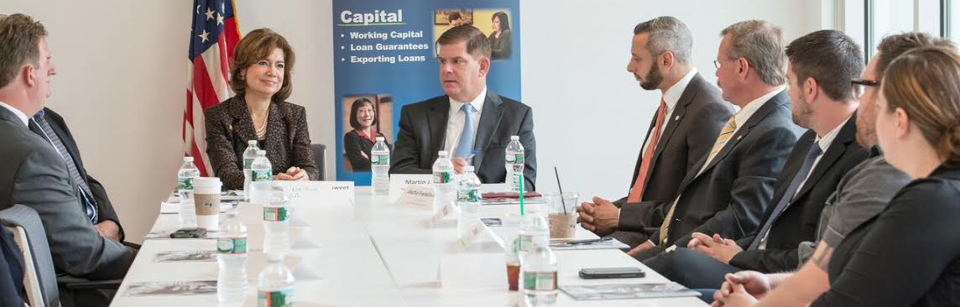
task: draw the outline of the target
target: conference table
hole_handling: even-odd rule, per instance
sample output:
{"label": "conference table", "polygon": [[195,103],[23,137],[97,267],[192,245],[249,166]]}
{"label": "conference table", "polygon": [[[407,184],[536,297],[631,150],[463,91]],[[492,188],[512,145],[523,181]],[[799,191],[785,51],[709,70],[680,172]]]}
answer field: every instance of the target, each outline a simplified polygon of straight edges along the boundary
{"label": "conference table", "polygon": [[[481,208],[480,217],[502,218],[504,224],[499,227],[483,227],[484,231],[465,247],[458,246],[457,221],[455,212],[430,225],[424,222],[433,216],[431,208],[395,203],[390,197],[373,195],[370,187],[351,187],[349,192],[321,192],[294,200],[290,233],[292,248],[283,261],[295,277],[295,301],[297,306],[524,306],[522,292],[507,290],[503,238],[516,237],[520,211],[517,205],[486,205]],[[143,307],[156,306],[231,306],[218,303],[216,293],[152,295],[131,295],[131,286],[147,284],[209,282],[217,280],[218,266],[216,260],[160,262],[157,255],[175,252],[211,252],[216,250],[216,239],[170,239],[165,235],[181,226],[177,215],[161,211],[111,305]],[[558,264],[558,285],[582,285],[624,283],[663,283],[669,281],[618,249],[555,251]],[[242,221],[248,230],[248,248],[247,273],[249,282],[245,300],[235,306],[256,306],[256,283],[260,270],[268,263],[262,251],[263,238],[262,205],[241,202],[237,207]],[[707,306],[696,297],[578,301],[559,290],[556,306]],[[647,274],[645,278],[588,280],[578,277],[579,269],[587,267],[621,267],[625,266],[642,267]],[[597,238],[590,232],[577,226],[576,238]],[[501,185],[484,185],[484,190],[503,189]],[[221,212],[221,221],[227,216]]]}

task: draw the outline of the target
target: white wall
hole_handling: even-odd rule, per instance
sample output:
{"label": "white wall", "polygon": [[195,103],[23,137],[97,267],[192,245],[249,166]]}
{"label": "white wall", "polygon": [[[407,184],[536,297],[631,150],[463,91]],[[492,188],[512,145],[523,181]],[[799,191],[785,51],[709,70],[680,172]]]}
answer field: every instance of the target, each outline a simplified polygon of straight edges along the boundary
{"label": "white wall", "polygon": [[[785,1],[747,0],[658,2],[629,0],[588,1],[572,0],[521,0],[523,69],[522,78],[522,101],[534,107],[540,171],[538,185],[543,190],[554,190],[553,166],[559,166],[565,190],[580,191],[584,198],[595,194],[614,199],[625,194],[643,135],[659,100],[659,93],[643,91],[625,70],[634,24],[659,15],[672,15],[684,20],[695,34],[695,66],[712,82],[715,78],[712,64],[719,42],[718,32],[725,26],[744,19],[766,19],[784,27],[788,41],[822,26],[820,1]],[[26,13],[43,22],[50,33],[49,41],[58,73],[52,84],[54,93],[47,104],[65,116],[80,147],[88,170],[105,184],[131,240],[140,242],[158,214],[157,204],[174,188],[174,176],[180,160],[182,107],[184,102],[191,0],[18,1],[1,0],[0,13]],[[268,26],[286,36],[295,47],[298,56],[294,75],[295,89],[290,101],[306,106],[313,143],[334,144],[334,119],[331,35],[331,0],[245,1],[237,1],[241,32]]]}

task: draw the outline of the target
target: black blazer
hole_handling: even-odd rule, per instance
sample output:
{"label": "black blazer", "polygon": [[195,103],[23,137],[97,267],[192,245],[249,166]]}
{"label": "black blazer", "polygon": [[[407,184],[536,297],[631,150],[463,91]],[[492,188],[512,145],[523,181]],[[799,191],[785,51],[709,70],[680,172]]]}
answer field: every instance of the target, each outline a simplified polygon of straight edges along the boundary
{"label": "black blazer", "polygon": [[[371,171],[371,162],[370,158],[372,148],[375,144],[375,142],[359,135],[359,134],[356,130],[352,130],[344,135],[343,141],[345,154],[351,164],[352,170],[355,172]],[[376,136],[383,137],[383,134],[378,132]],[[390,146],[389,142],[384,138],[385,142],[388,147]],[[361,155],[362,151],[366,156]]]}
{"label": "black blazer", "polygon": [[[499,95],[488,89],[477,131],[474,148],[480,152],[472,160],[477,175],[483,183],[504,183],[506,178],[505,159],[505,149],[509,143],[511,135],[518,135],[525,152],[524,185],[525,190],[535,190],[536,164],[536,146],[534,134],[532,109],[525,104]],[[450,105],[448,95],[436,97],[420,102],[404,106],[401,111],[398,136],[392,153],[390,173],[432,174],[432,166],[444,146]]]}
{"label": "black blazer", "polygon": [[[747,250],[757,235],[757,231],[737,241],[745,251],[739,253],[730,260],[730,264],[741,269],[752,270],[768,273],[778,272],[796,269],[799,264],[797,249],[799,243],[803,241],[814,242],[819,221],[825,203],[830,195],[834,193],[841,178],[849,171],[868,157],[870,153],[855,142],[856,129],[856,113],[843,125],[828,149],[822,156],[795,197],[784,193],[799,170],[811,146],[816,146],[816,133],[810,129],[797,142],[775,186],[775,193],[768,206],[760,225],[768,222],[772,215],[775,219],[769,231],[765,250]],[[784,196],[793,198],[783,212],[774,216],[774,207]]]}
{"label": "black blazer", "polygon": [[[686,246],[693,231],[710,235],[719,234],[723,237],[737,240],[757,230],[760,220],[773,194],[773,185],[802,130],[793,123],[789,98],[785,89],[765,103],[741,126],[701,174],[697,174],[708,156],[704,155],[683,180],[666,242],[637,256],[642,259],[657,254],[671,245]],[[651,212],[662,217],[666,215],[672,203],[668,202]],[[659,229],[650,238],[659,238]]]}
{"label": "black blazer", "polygon": [[65,147],[72,157],[76,167],[82,178],[85,179],[90,189],[97,204],[98,212],[98,223],[107,220],[113,221],[118,225],[120,242],[124,240],[124,233],[123,228],[109,198],[102,184],[97,180],[88,174],[84,167],[80,153],[77,144],[63,118],[59,114],[48,108],[44,108],[44,116],[54,131],[61,140]]}
{"label": "black blazer", "polygon": [[[243,172],[243,153],[248,145],[248,141],[257,139],[255,129],[249,111],[243,98],[236,96],[204,110],[207,139],[207,151],[214,173],[223,181],[223,189],[242,189],[245,178]],[[261,149],[267,150],[267,158],[271,161],[273,174],[283,173],[289,168],[295,166],[305,170],[310,180],[319,180],[319,171],[313,158],[304,107],[287,102],[270,102],[265,144]]]}
{"label": "black blazer", "polygon": [[4,227],[0,227],[0,306],[5,307],[20,307],[25,306],[22,295],[24,288],[23,280],[24,276],[23,261],[21,253],[12,236]]}
{"label": "black blazer", "polygon": [[960,216],[960,167],[942,165],[925,178],[916,179],[898,192],[882,212],[856,228],[835,248],[827,269],[831,288],[809,306],[960,306],[960,232],[955,229]]}
{"label": "black blazer", "polygon": [[507,29],[502,31],[499,37],[495,37],[493,32],[488,37],[491,47],[491,59],[505,59],[510,58],[511,54],[511,29]]}
{"label": "black blazer", "polygon": [[[675,198],[685,174],[691,171],[697,162],[709,153],[717,136],[734,111],[731,105],[723,100],[718,89],[696,74],[681,95],[670,118],[666,119],[666,125],[654,151],[645,182],[645,188],[640,203],[626,203],[627,195],[613,203],[621,207],[618,230],[640,231],[645,227],[662,224],[662,217],[658,218],[650,214],[643,214],[642,211],[653,210],[652,206],[673,200]],[[631,180],[627,186],[627,194],[637,178],[643,159],[643,146],[641,146]],[[651,122],[644,140],[648,139],[656,123],[656,115]]]}

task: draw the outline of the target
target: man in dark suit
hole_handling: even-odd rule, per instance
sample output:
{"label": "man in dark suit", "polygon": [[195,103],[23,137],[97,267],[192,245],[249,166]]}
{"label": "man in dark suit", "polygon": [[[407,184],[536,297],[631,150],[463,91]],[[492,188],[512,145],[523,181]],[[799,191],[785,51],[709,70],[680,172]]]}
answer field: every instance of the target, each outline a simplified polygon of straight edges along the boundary
{"label": "man in dark suit", "polygon": [[810,129],[798,141],[775,185],[775,192],[758,231],[737,241],[723,239],[718,235],[710,236],[700,233],[694,233],[688,249],[682,248],[649,259],[643,262],[669,279],[693,288],[719,288],[726,274],[745,269],[769,273],[796,269],[799,263],[797,248],[800,242],[813,241],[824,205],[844,175],[867,158],[868,152],[856,143],[856,110],[858,106],[852,82],[864,68],[860,49],[852,39],[841,32],[833,30],[820,30],[799,38],[787,46],[789,91],[793,107],[793,116],[796,124]]}
{"label": "man in dark suit", "polygon": [[136,254],[136,250],[101,235],[94,227],[94,221],[89,215],[89,205],[81,200],[78,190],[65,162],[66,149],[61,142],[46,138],[28,128],[36,125],[30,118],[42,109],[49,94],[49,78],[56,74],[46,40],[46,31],[40,23],[25,15],[16,14],[0,19],[0,54],[10,58],[0,63],[0,145],[0,181],[0,210],[16,204],[23,204],[36,210],[45,229],[56,273],[92,280],[120,279],[124,277]]}
{"label": "man in dark suit", "polygon": [[9,231],[0,225],[0,307],[19,307],[24,306],[24,299],[21,295],[23,294],[24,286],[23,280],[24,276],[24,263],[21,253]]}
{"label": "man in dark suit", "polygon": [[623,215],[637,215],[654,222],[660,222],[658,230],[651,235],[649,240],[628,252],[641,260],[670,249],[675,245],[685,246],[694,231],[736,239],[741,238],[755,231],[773,193],[773,184],[779,174],[801,131],[791,120],[790,100],[784,89],[785,80],[782,29],[765,21],[751,20],[734,24],[720,32],[723,37],[716,62],[718,82],[725,99],[742,108],[724,126],[711,149],[684,178],[677,197],[659,206],[648,207],[639,212],[621,211]]}
{"label": "man in dark suit", "polygon": [[490,69],[490,44],[478,29],[467,25],[452,28],[443,33],[437,41],[441,84],[446,95],[402,107],[399,123],[399,131],[392,157],[391,174],[400,173],[429,174],[440,150],[450,152],[457,173],[462,173],[468,163],[475,167],[477,175],[483,183],[500,183],[506,181],[505,150],[512,136],[517,135],[524,149],[524,168],[523,173],[525,190],[535,190],[536,166],[532,111],[530,107],[514,100],[498,95],[486,87],[486,76]]}
{"label": "man in dark suit", "polygon": [[64,162],[73,163],[79,178],[83,181],[75,180],[78,192],[82,190],[80,194],[82,201],[92,203],[91,208],[96,211],[94,228],[103,236],[123,243],[124,233],[117,214],[114,209],[103,185],[97,180],[88,174],[83,164],[77,144],[63,118],[59,114],[48,108],[43,109],[31,118],[36,124],[38,134],[45,136],[43,131],[44,121],[48,124],[55,135],[63,144],[69,154],[70,159]]}
{"label": "man in dark suit", "polygon": [[734,112],[732,106],[721,99],[719,90],[702,78],[692,64],[692,35],[684,23],[674,17],[662,16],[641,23],[634,27],[631,51],[632,56],[627,68],[645,90],[661,90],[662,96],[659,107],[649,126],[637,159],[627,195],[613,202],[595,196],[591,202],[585,202],[579,207],[581,226],[600,235],[609,235],[633,247],[647,240],[643,227],[653,222],[640,220],[639,216],[621,215],[621,208],[641,207],[669,201],[675,197],[681,181],[695,163],[709,152],[718,133]]}

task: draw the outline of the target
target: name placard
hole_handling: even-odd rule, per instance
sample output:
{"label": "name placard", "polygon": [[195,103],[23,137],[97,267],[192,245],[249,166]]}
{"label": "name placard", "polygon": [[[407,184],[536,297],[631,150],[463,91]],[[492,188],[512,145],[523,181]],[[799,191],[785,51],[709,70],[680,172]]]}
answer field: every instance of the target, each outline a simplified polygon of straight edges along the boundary
{"label": "name placard", "polygon": [[408,185],[403,191],[399,198],[397,198],[394,204],[400,206],[408,206],[425,209],[432,209],[434,198],[434,187],[418,185]]}
{"label": "name placard", "polygon": [[484,224],[477,219],[467,231],[460,235],[460,240],[459,238],[456,243],[458,251],[463,251],[473,243],[485,229]]}
{"label": "name placard", "polygon": [[353,202],[355,199],[355,193],[354,182],[350,181],[275,181],[274,183],[282,188],[285,194],[289,197],[291,202],[295,202],[307,200],[311,200],[323,198],[327,200],[334,199],[338,201],[344,201]]}
{"label": "name placard", "polygon": [[429,228],[431,228],[434,226],[445,217],[456,210],[454,207],[453,202],[448,202],[440,211],[436,212],[433,216],[428,219],[424,221],[424,225]]}
{"label": "name placard", "polygon": [[432,187],[432,175],[428,174],[392,174],[390,177],[390,189],[389,194],[391,201],[394,201],[401,196],[405,187],[414,185]]}

